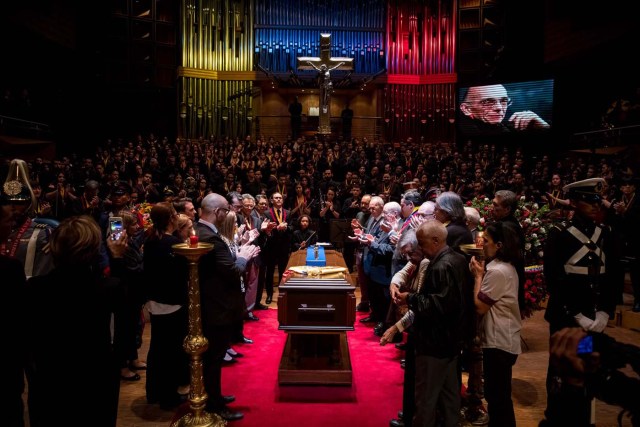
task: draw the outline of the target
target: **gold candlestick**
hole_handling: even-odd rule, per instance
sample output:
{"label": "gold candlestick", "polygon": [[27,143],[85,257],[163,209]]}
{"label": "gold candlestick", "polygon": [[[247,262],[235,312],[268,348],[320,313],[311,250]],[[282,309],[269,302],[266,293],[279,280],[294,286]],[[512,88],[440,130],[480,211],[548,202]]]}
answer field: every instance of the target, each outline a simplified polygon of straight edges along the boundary
{"label": "gold candlestick", "polygon": [[202,334],[202,326],[198,263],[200,257],[208,252],[213,248],[213,244],[198,242],[195,246],[186,243],[173,245],[173,249],[176,254],[184,256],[188,259],[189,265],[189,333],[183,344],[185,350],[190,356],[190,388],[189,397],[191,411],[172,423],[171,427],[203,427],[226,426],[226,421],[216,414],[207,413],[204,409],[209,396],[204,392],[202,355],[208,347],[208,341]]}

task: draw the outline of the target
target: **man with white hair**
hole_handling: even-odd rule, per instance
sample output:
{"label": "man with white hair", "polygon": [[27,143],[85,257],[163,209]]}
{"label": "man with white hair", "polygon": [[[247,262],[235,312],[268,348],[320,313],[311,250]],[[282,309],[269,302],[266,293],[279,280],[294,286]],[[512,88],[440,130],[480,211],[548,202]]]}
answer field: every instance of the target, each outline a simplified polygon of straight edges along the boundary
{"label": "man with white hair", "polygon": [[474,241],[476,241],[478,231],[478,227],[480,222],[480,216],[479,212],[475,207],[465,206],[464,208],[466,215],[466,221],[468,229],[470,230]]}
{"label": "man with white hair", "polygon": [[395,244],[391,244],[390,237],[397,232],[397,226],[400,215],[401,207],[399,203],[395,202],[389,202],[383,205],[382,215],[383,219],[380,226],[380,232],[373,238],[368,238],[368,251],[364,261],[365,267],[365,271],[369,278],[369,287],[370,301],[372,308],[372,317],[376,316],[374,320],[378,322],[373,330],[375,334],[381,336],[386,329],[387,315],[391,301],[388,287],[392,276],[392,259],[395,249]]}

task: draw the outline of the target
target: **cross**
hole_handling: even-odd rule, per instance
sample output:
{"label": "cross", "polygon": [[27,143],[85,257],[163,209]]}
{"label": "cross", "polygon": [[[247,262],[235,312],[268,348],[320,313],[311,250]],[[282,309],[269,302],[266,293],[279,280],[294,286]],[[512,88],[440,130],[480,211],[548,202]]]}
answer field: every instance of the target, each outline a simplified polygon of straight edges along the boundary
{"label": "cross", "polygon": [[330,119],[330,97],[333,87],[330,75],[330,71],[335,70],[353,70],[353,58],[341,57],[331,57],[331,34],[327,33],[321,33],[320,38],[320,57],[297,57],[297,66],[298,70],[309,70],[314,69],[320,73],[320,96],[319,94],[320,107],[319,124],[318,133],[323,134],[331,134]]}

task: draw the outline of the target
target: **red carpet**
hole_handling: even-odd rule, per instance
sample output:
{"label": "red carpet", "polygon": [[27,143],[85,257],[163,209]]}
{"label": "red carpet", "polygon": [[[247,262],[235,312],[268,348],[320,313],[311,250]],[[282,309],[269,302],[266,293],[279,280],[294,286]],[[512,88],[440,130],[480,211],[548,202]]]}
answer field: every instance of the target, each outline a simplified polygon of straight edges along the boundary
{"label": "red carpet", "polygon": [[277,381],[278,369],[286,338],[285,332],[278,330],[277,310],[255,311],[260,321],[245,322],[245,336],[254,340],[254,344],[233,346],[245,356],[238,359],[238,363],[223,368],[223,394],[234,394],[237,399],[230,407],[245,414],[244,419],[228,423],[232,426],[242,427],[255,426],[269,426],[324,427],[328,426],[379,427],[388,426],[389,420],[397,417],[397,411],[401,410],[403,374],[399,361],[403,354],[391,343],[382,348],[379,344],[379,338],[373,335],[373,324],[363,324],[357,321],[365,315],[358,313],[354,332],[347,332],[353,373],[353,386],[279,386]]}

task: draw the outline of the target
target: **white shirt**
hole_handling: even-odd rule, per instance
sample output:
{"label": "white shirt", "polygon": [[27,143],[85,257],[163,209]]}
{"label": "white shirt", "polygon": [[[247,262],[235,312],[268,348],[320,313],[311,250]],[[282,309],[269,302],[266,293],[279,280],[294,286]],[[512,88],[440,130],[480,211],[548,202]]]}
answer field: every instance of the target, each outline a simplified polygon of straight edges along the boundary
{"label": "white shirt", "polygon": [[487,266],[487,270],[483,278],[478,298],[486,304],[492,306],[482,319],[481,338],[483,348],[496,348],[514,354],[521,354],[521,340],[520,336],[521,326],[521,317],[518,302],[518,277],[515,267],[509,263],[494,259]]}

